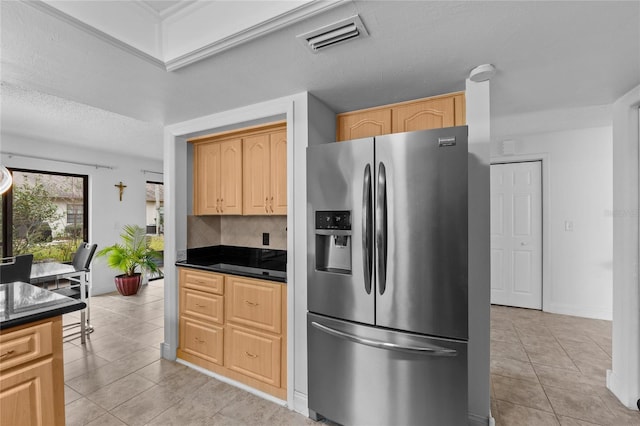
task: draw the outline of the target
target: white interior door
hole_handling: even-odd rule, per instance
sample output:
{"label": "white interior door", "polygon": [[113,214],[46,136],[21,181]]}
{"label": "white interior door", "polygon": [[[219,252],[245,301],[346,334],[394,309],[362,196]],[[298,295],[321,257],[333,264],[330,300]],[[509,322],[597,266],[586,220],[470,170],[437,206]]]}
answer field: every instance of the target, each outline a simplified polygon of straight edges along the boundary
{"label": "white interior door", "polygon": [[496,304],[537,309],[542,309],[542,234],[541,161],[491,165],[491,303]]}

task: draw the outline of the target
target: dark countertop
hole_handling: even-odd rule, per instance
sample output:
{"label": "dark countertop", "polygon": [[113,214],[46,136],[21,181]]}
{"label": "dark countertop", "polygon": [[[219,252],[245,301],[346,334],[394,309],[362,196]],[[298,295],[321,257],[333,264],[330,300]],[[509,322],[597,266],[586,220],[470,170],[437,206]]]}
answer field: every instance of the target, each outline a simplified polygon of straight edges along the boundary
{"label": "dark countertop", "polygon": [[202,270],[261,279],[278,282],[286,283],[286,251],[280,250],[263,249],[229,246],[211,246],[187,250],[187,260],[174,263],[180,267],[188,267]]}
{"label": "dark countertop", "polygon": [[0,284],[0,330],[26,324],[48,318],[83,309],[87,306],[84,302],[64,296],[55,293],[27,283],[21,282],[13,282],[15,283]]}

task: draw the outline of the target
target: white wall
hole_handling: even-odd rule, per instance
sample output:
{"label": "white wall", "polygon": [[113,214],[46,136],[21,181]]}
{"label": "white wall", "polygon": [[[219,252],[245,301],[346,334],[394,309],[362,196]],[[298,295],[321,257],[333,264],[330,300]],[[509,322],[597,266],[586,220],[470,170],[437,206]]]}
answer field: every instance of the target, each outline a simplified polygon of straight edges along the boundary
{"label": "white wall", "polygon": [[[77,174],[89,175],[89,242],[98,244],[98,249],[118,241],[122,226],[126,224],[136,224],[145,227],[145,182],[150,179],[156,181],[162,180],[162,175],[152,174],[145,174],[142,170],[162,171],[162,161],[130,157],[100,151],[57,144],[49,141],[40,141],[2,133],[1,163],[8,167]],[[104,260],[94,259],[92,269],[93,294],[100,294],[115,291],[114,276],[120,273],[107,267]],[[118,189],[113,186],[121,181],[126,185],[121,202],[118,197]],[[64,161],[68,161],[109,166],[114,169],[98,168],[92,166],[72,164]],[[10,156],[6,153],[20,154],[62,160],[57,161],[29,158],[18,155]]]}
{"label": "white wall", "polygon": [[468,208],[469,212],[468,227],[469,238],[468,255],[468,304],[469,339],[468,348],[468,402],[469,424],[486,425],[490,416],[490,239],[490,195],[489,172],[489,152],[491,128],[490,117],[490,81],[476,83],[466,80],[466,120],[469,127],[468,150]]}
{"label": "white wall", "polygon": [[[543,311],[603,319],[612,319],[612,307],[613,217],[612,210],[612,131],[610,126],[529,134],[503,134],[493,139],[491,150],[492,161],[500,160],[515,161],[543,158],[543,185],[543,201],[548,215],[543,218],[545,231],[543,237],[545,241],[543,257]],[[503,155],[501,142],[510,139],[515,147],[515,155]],[[574,231],[565,231],[565,221],[573,222]],[[537,122],[540,116],[534,115],[529,118]],[[519,117],[519,121],[529,121]]]}
{"label": "white wall", "polygon": [[614,186],[613,200],[614,218],[613,326],[612,335],[612,369],[607,372],[607,386],[627,407],[635,409],[640,396],[640,285],[638,276],[639,248],[639,190],[640,112],[640,86],[637,86],[618,100],[614,105],[613,114],[613,149],[615,165],[613,178]]}

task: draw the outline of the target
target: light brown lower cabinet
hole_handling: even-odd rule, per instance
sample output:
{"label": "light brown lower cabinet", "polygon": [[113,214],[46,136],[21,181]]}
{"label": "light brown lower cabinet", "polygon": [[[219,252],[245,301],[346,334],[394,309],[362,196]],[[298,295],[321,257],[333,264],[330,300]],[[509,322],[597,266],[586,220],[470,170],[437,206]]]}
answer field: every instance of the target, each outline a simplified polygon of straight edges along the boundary
{"label": "light brown lower cabinet", "polygon": [[56,317],[5,330],[0,334],[0,425],[34,426],[39,425],[65,425],[63,360],[62,341],[62,316]]}
{"label": "light brown lower cabinet", "polygon": [[286,346],[286,289],[282,283],[194,270],[187,268],[179,268],[180,294],[180,313],[178,357],[192,363],[282,399],[286,399]]}

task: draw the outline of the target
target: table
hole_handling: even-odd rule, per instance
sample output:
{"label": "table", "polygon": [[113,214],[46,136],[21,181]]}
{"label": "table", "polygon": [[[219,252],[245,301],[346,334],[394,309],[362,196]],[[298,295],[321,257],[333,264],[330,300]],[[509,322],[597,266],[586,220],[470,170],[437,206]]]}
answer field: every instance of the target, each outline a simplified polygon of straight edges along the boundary
{"label": "table", "polygon": [[[86,309],[81,311],[81,320],[79,324],[81,328],[81,344],[85,343],[86,335],[92,332],[93,328],[90,324],[90,305],[91,283],[88,275],[88,271],[82,270],[76,270],[74,265],[56,262],[33,263],[30,278],[30,283],[35,285],[45,283],[51,281],[56,281],[56,283],[61,279],[66,279],[79,284],[80,290],[80,300],[86,304]],[[55,290],[66,296],[73,297],[72,293],[65,289]],[[75,323],[65,326],[67,328],[79,325]]]}
{"label": "table", "polygon": [[32,284],[39,284],[47,282],[80,275],[83,273],[81,272],[77,272],[74,267],[70,264],[55,262],[45,262],[41,263],[33,263],[29,282]]}

